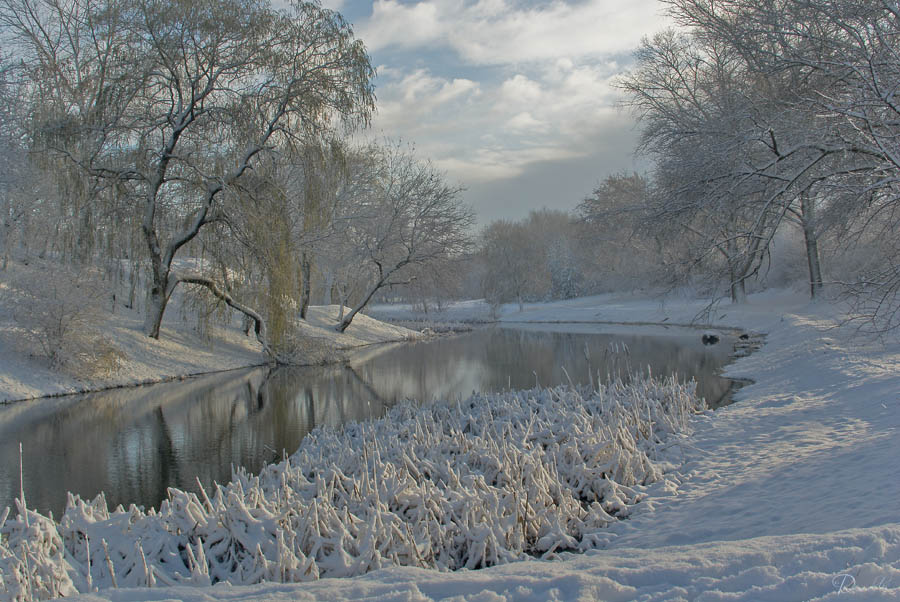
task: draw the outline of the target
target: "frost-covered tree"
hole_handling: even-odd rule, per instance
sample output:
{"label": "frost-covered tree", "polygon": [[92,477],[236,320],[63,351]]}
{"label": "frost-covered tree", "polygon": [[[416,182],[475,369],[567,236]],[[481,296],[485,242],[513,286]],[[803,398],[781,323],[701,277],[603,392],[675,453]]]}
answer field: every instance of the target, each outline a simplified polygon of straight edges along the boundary
{"label": "frost-covered tree", "polygon": [[542,298],[565,299],[576,297],[582,291],[584,271],[583,259],[578,250],[579,243],[578,225],[568,212],[545,209],[537,211],[532,211],[524,222],[533,245],[537,248],[538,260],[533,268],[539,289],[534,291],[534,295]]}
{"label": "frost-covered tree", "polygon": [[12,69],[8,63],[0,56],[0,270],[5,270],[8,265],[13,237],[14,226],[23,216],[25,210],[21,202],[28,180],[28,164],[25,149],[22,143],[23,132],[20,125],[20,116],[16,101],[13,84],[9,80],[12,76]]}
{"label": "frost-covered tree", "polygon": [[790,116],[773,129],[771,149],[778,163],[791,163],[798,177],[792,184],[809,255],[812,292],[816,290],[816,235],[829,224],[845,248],[864,245],[869,261],[856,266],[856,273],[843,276],[855,301],[859,317],[883,328],[899,327],[900,283],[895,265],[897,220],[900,137],[900,111],[895,92],[900,82],[900,4],[894,0],[879,2],[836,1],[824,3],[805,0],[716,0],[668,0],[674,18],[702,39],[726,45],[744,59],[750,73],[759,80],[781,82],[780,114]]}
{"label": "frost-covered tree", "polygon": [[[212,249],[218,268],[212,271],[224,274],[228,266],[241,264],[243,273],[240,283],[232,279],[232,285],[246,289],[242,296],[254,299],[266,319],[270,339],[274,347],[281,348],[299,319],[303,320],[312,295],[313,275],[328,274],[334,285],[336,273],[341,272],[341,284],[349,274],[344,263],[356,265],[363,263],[347,239],[346,230],[355,218],[355,206],[361,196],[367,193],[371,169],[361,153],[335,137],[324,140],[310,137],[295,145],[280,147],[260,162],[239,188],[226,195],[222,204],[224,235],[215,230],[209,231],[203,237],[206,248]],[[236,255],[250,260],[238,262]]]}
{"label": "frost-covered tree", "polygon": [[266,1],[208,0],[1,0],[0,27],[15,46],[27,84],[22,92],[35,106],[34,144],[68,160],[89,177],[112,181],[124,187],[132,218],[139,223],[149,264],[145,333],[157,338],[169,297],[180,281],[201,284],[242,312],[247,309],[203,277],[178,273],[173,266],[176,255],[206,227],[221,218],[224,193],[239,186],[264,154],[298,136],[340,122],[350,126],[367,120],[373,106],[372,71],[364,47],[341,16],[314,3],[294,1],[287,9],[275,11]]}
{"label": "frost-covered tree", "polygon": [[300,258],[301,289],[300,294],[300,318],[306,319],[308,307],[311,301],[314,269],[334,281],[334,272],[329,270],[345,261],[355,261],[353,249],[348,247],[345,235],[353,219],[356,201],[370,191],[370,179],[368,175],[371,165],[364,149],[353,148],[345,141],[334,138],[304,145],[301,155],[302,186],[292,195],[298,202],[300,216],[297,237],[301,249]]}
{"label": "frost-covered tree", "polygon": [[527,218],[517,221],[497,220],[485,227],[480,234],[477,252],[473,258],[473,263],[480,271],[480,292],[494,308],[506,302],[516,302],[522,310],[526,301],[572,298],[591,288],[593,283],[585,281],[594,260],[592,252],[595,248],[578,220],[565,211],[543,209],[531,212]]}
{"label": "frost-covered tree", "polygon": [[[667,269],[660,232],[647,219],[651,183],[641,173],[623,173],[610,174],[594,189],[593,193],[579,204],[576,211],[581,226],[578,232],[578,247],[591,255],[585,262],[585,277],[590,288],[598,292],[624,286],[642,286],[650,282],[657,283],[664,279],[664,273]],[[669,240],[668,248],[674,247]]]}
{"label": "frost-covered tree", "polygon": [[637,54],[637,66],[620,81],[643,125],[640,150],[654,161],[655,200],[648,215],[661,231],[688,243],[687,268],[726,281],[734,302],[744,300],[746,282],[760,271],[776,231],[801,190],[809,164],[798,160],[798,153],[785,154],[777,119],[781,108],[772,82],[755,76],[742,55],[719,40],[682,34],[669,30],[645,41]]}
{"label": "frost-covered tree", "polygon": [[484,229],[480,236],[479,257],[483,265],[482,292],[486,300],[494,307],[513,300],[517,303],[520,311],[524,310],[524,303],[537,287],[538,271],[541,267],[537,246],[531,238],[527,229],[523,223],[500,220],[493,222]]}

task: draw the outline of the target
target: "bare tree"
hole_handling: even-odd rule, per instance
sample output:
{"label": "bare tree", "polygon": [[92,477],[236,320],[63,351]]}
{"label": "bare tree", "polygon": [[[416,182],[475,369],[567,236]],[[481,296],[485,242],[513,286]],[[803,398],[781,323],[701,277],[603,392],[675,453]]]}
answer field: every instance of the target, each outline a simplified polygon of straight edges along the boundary
{"label": "bare tree", "polygon": [[366,168],[367,161],[362,157],[359,149],[350,148],[345,142],[335,137],[304,145],[301,150],[302,186],[294,195],[300,199],[300,212],[299,229],[296,236],[302,249],[300,253],[301,288],[300,295],[300,317],[305,320],[312,295],[312,273],[316,266],[327,262],[324,253],[337,253],[338,257],[347,255],[334,247],[344,238],[340,235],[347,229],[348,210],[352,213],[353,200],[365,193],[360,189],[367,185]]}
{"label": "bare tree", "polygon": [[539,249],[530,236],[529,230],[524,223],[499,220],[493,222],[485,228],[480,237],[479,256],[484,266],[482,285],[482,291],[489,304],[496,309],[500,304],[514,300],[518,305],[520,312],[524,310],[524,303],[536,289],[537,272],[543,267],[539,254]]}
{"label": "bare tree", "polygon": [[627,284],[638,285],[647,281],[658,282],[661,278],[665,262],[660,228],[652,228],[648,218],[651,184],[647,178],[639,173],[623,173],[610,174],[597,187],[592,194],[581,202],[576,210],[581,226],[578,235],[579,246],[592,253],[591,260],[586,262],[586,277],[591,288],[600,291]]}
{"label": "bare tree", "polygon": [[712,256],[719,256],[733,301],[740,302],[745,298],[745,282],[759,272],[777,228],[789,211],[800,182],[823,155],[819,154],[814,160],[796,162],[799,151],[784,152],[773,129],[771,114],[779,108],[770,100],[768,82],[753,78],[743,57],[727,45],[701,37],[694,37],[667,31],[645,42],[638,54],[638,65],[621,83],[643,123],[641,150],[655,159],[656,208],[650,214],[669,230],[676,224],[680,235],[692,241],[689,262],[708,271],[716,265]]}
{"label": "bare tree", "polygon": [[443,176],[430,164],[416,159],[411,152],[394,145],[368,149],[374,158],[370,192],[358,199],[353,222],[346,230],[347,239],[368,269],[368,277],[358,303],[339,322],[336,329],[342,333],[378,291],[386,287],[408,284],[414,278],[416,266],[434,265],[463,253],[470,245],[469,231],[474,221],[473,213],[459,198],[460,189],[447,184]]}
{"label": "bare tree", "polygon": [[12,84],[8,80],[11,76],[12,69],[0,55],[0,256],[0,270],[6,270],[9,262],[14,225],[23,217],[24,208],[16,201],[16,197],[21,197],[28,179],[26,152],[21,142],[22,133]]}
{"label": "bare tree", "polygon": [[607,241],[596,240],[593,232],[579,219],[566,211],[544,209],[531,212],[525,219],[517,221],[497,220],[485,227],[480,234],[477,252],[471,262],[480,272],[480,285],[478,289],[495,311],[503,303],[516,302],[522,312],[526,301],[572,298],[598,287],[598,283],[588,280],[601,272],[596,267],[609,257],[599,258],[598,254]]}

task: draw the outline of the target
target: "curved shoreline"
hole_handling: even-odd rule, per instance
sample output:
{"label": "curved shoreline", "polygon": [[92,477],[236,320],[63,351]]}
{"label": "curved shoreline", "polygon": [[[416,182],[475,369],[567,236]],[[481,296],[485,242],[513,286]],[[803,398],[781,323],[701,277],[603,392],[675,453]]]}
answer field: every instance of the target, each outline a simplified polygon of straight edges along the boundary
{"label": "curved shoreline", "polygon": [[[58,391],[5,399],[0,399],[0,406],[28,401],[88,394],[120,389],[133,388],[182,380],[215,374],[222,374],[239,370],[269,365],[271,363],[265,360],[219,369],[195,371],[142,379],[127,380],[106,385],[98,384],[85,386],[75,390]],[[729,332],[735,335],[747,332],[739,327],[724,325],[704,325],[662,322],[640,321],[574,320],[498,320],[491,322],[481,322],[479,326],[491,326],[541,324],[561,325],[566,324],[626,326],[638,326],[687,328],[695,330],[716,330]],[[395,339],[368,343],[336,349],[337,352],[351,351],[380,345],[407,342],[409,339]],[[345,359],[341,358],[329,363],[342,363]],[[407,320],[396,319],[401,323]],[[305,365],[303,364],[283,364],[287,365]],[[436,319],[433,323],[440,324]],[[453,323],[452,319],[446,323]],[[735,359],[742,357],[736,355]],[[751,333],[754,337],[757,333]]]}

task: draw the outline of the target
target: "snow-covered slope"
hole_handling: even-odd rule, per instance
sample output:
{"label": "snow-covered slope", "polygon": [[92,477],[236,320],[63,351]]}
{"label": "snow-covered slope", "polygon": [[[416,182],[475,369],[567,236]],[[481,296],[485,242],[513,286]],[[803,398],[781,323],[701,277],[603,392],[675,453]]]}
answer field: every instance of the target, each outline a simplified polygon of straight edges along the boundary
{"label": "snow-covered slope", "polygon": [[258,343],[235,328],[213,327],[209,339],[197,335],[188,324],[178,324],[177,311],[167,312],[159,340],[149,339],[142,331],[142,318],[139,314],[119,307],[116,314],[106,314],[103,324],[103,334],[124,354],[119,369],[108,377],[81,377],[52,369],[44,358],[31,356],[25,347],[18,344],[15,324],[0,314],[0,402],[93,390],[117,386],[162,381],[178,377],[263,364],[265,360]]}
{"label": "snow-covered slope", "polygon": [[[339,333],[334,329],[340,309],[340,305],[329,305],[325,306],[309,306],[306,322],[299,325],[301,334],[327,342],[339,349],[343,349],[393,341],[404,341],[418,337],[419,333],[406,328],[377,320],[363,314],[359,312],[344,333]],[[345,314],[351,310],[345,307]]]}
{"label": "snow-covered slope", "polygon": [[[180,298],[176,296],[165,315],[160,338],[154,341],[142,333],[143,316],[138,312],[117,305],[115,313],[104,309],[99,325],[104,337],[123,354],[119,369],[108,377],[77,375],[50,368],[46,358],[31,356],[10,310],[0,294],[0,402],[95,390],[119,386],[163,381],[186,376],[227,370],[263,364],[267,362],[259,344],[253,336],[247,336],[235,326],[212,325],[207,336],[200,336],[180,312]],[[307,323],[300,324],[300,333],[330,349],[344,349],[377,343],[408,340],[419,333],[398,326],[384,323],[359,313],[345,333],[338,333],[334,330],[339,306],[310,306]],[[310,349],[310,363],[320,363],[321,349]],[[297,354],[297,361],[304,362],[305,350]]]}

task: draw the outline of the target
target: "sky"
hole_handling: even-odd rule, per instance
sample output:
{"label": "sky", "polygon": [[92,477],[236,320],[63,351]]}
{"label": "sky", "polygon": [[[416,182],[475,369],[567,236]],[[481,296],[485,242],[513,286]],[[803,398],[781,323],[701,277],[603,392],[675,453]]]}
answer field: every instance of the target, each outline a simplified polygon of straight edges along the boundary
{"label": "sky", "polygon": [[521,219],[537,208],[572,209],[610,173],[646,169],[646,163],[632,156],[639,130],[613,84],[615,77],[628,68],[641,38],[668,26],[659,0],[323,0],[322,5],[340,12],[352,23],[356,36],[364,41],[376,71],[377,112],[368,135],[375,139],[399,140],[414,145],[418,157],[431,160],[455,184],[464,187],[463,199],[475,209],[480,225],[496,219]]}

